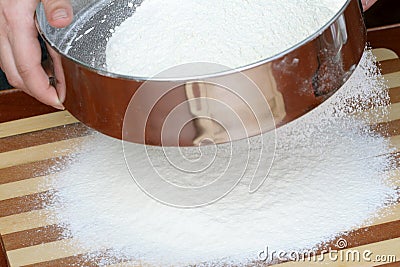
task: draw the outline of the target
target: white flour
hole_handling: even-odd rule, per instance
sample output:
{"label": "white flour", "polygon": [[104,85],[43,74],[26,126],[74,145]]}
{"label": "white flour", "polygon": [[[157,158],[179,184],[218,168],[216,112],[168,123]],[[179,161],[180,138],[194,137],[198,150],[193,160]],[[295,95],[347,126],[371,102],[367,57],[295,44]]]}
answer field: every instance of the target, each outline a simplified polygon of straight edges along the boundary
{"label": "white flour", "polygon": [[[327,102],[305,116],[277,130],[278,144],[275,160],[267,180],[260,190],[250,196],[248,189],[250,175],[246,175],[234,191],[216,204],[196,209],[179,209],[163,205],[150,198],[139,189],[130,176],[124,161],[121,142],[98,134],[91,138],[71,162],[68,170],[54,179],[53,186],[58,189],[55,216],[70,229],[72,235],[84,249],[112,248],[116,256],[135,259],[139,262],[163,266],[208,263],[218,264],[227,263],[244,264],[257,259],[257,254],[267,246],[271,250],[298,250],[311,248],[365,222],[387,203],[393,200],[397,192],[386,183],[386,170],[390,164],[390,156],[378,156],[392,152],[386,139],[368,130],[366,123],[351,116],[346,112],[359,110],[368,105],[380,106],[387,101],[388,96],[379,77],[370,52],[367,52],[353,75],[343,88]],[[149,171],[140,168],[146,157],[133,151],[131,157],[135,157],[138,170],[145,178]],[[233,143],[232,153],[246,154],[247,144],[241,141]],[[157,167],[166,174],[175,172],[169,164],[160,160]],[[149,155],[154,158],[160,155],[160,148],[150,148]],[[169,177],[183,181],[190,176],[182,171],[179,176]],[[370,117],[375,120],[385,115],[380,109]],[[231,151],[225,152],[226,147],[220,146],[222,156],[228,157]],[[248,174],[256,167],[253,161],[249,163]],[[269,132],[261,137],[266,141],[272,136]],[[99,263],[106,265],[110,262],[104,259]],[[179,153],[175,150],[175,156],[180,157]],[[254,139],[254,146],[260,143]],[[191,151],[196,154],[196,147]]]}
{"label": "white flour", "polygon": [[294,46],[316,32],[333,18],[345,4],[346,0],[293,0],[289,1],[275,0],[234,0],[226,1],[204,0],[172,0],[168,1],[160,0],[145,0],[132,16],[125,21],[117,28],[108,42],[106,50],[106,60],[108,71],[133,76],[150,77],[164,70],[181,64],[195,62],[209,62],[233,68],[244,66],[275,55]]}

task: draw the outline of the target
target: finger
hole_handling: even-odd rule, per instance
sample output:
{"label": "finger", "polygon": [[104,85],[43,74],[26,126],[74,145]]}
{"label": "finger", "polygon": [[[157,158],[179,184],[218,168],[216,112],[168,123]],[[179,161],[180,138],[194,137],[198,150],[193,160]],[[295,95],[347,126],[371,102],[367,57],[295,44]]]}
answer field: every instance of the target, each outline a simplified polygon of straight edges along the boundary
{"label": "finger", "polygon": [[65,101],[66,93],[66,89],[65,78],[61,60],[61,56],[56,52],[48,45],[47,44],[47,49],[50,56],[53,62],[54,68],[54,72],[56,80],[56,88],[60,102],[62,103]]}
{"label": "finger", "polygon": [[21,24],[20,25],[16,24],[14,30],[15,34],[9,37],[11,44],[17,70],[30,94],[40,101],[48,105],[50,105],[58,109],[64,109],[64,108],[59,99],[56,90],[49,83],[49,78],[41,66],[41,51],[39,42],[37,38],[37,33],[33,25],[28,25],[28,26]]}
{"label": "finger", "polygon": [[73,10],[71,4],[69,0],[42,0],[43,5],[45,10],[46,17],[50,25],[54,27],[61,28],[68,26],[72,21],[73,19]]}
{"label": "finger", "polygon": [[16,88],[21,89],[25,89],[25,86],[23,81],[17,70],[12,50],[8,38],[1,36],[0,39],[0,64],[2,69],[6,75],[9,84]]}

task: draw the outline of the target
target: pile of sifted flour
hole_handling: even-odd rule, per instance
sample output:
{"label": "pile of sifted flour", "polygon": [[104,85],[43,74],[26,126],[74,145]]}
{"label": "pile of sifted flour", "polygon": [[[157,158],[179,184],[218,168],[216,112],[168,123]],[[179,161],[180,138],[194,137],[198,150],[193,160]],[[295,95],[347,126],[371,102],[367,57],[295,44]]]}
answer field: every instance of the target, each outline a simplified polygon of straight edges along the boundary
{"label": "pile of sifted flour", "polygon": [[172,0],[168,1],[158,0],[145,0],[136,10],[134,14],[117,27],[108,42],[106,50],[106,63],[109,71],[116,73],[139,77],[151,77],[166,69],[182,64],[196,62],[210,62],[225,66],[232,69],[250,64],[275,55],[294,46],[315,33],[331,20],[345,4],[347,0],[294,0],[290,1],[272,0],[254,0],[250,1],[236,0],[225,1],[205,0]]}
{"label": "pile of sifted flour", "polygon": [[[268,246],[269,250],[286,251],[310,249],[370,220],[378,210],[395,199],[396,191],[386,180],[391,158],[387,155],[392,152],[387,139],[370,130],[367,122],[351,114],[367,108],[383,106],[389,100],[371,52],[367,51],[351,78],[340,91],[319,107],[301,118],[277,130],[277,144],[274,162],[266,181],[256,193],[249,195],[248,186],[255,169],[264,167],[250,160],[243,179],[231,193],[215,204],[195,209],[180,209],[160,204],[141,191],[132,179],[125,164],[121,141],[98,134],[92,136],[71,161],[67,170],[50,181],[56,189],[57,201],[52,205],[56,218],[69,229],[67,234],[72,236],[85,252],[111,248],[113,256],[135,260],[143,264],[152,264],[157,266],[212,265],[246,264],[256,260],[259,252]],[[148,147],[148,157],[154,159],[157,169],[166,176],[178,170],[162,159],[163,151],[157,147]],[[247,154],[249,149],[245,140],[232,143],[232,147],[223,145],[217,147],[221,158]],[[148,159],[146,154],[134,152],[137,145],[132,144],[127,152],[134,159],[138,174],[144,177],[152,172],[141,168]],[[252,149],[268,144],[273,132],[252,139]],[[370,112],[369,120],[380,121],[386,114],[384,108],[377,108],[375,112]],[[169,157],[175,157],[174,162],[184,161],[179,148],[169,150]],[[191,175],[183,171],[170,179],[185,183]],[[186,148],[185,155],[198,153],[197,148]],[[112,263],[108,258],[103,258],[98,264],[105,265]],[[212,153],[214,148],[203,147],[203,153]]]}

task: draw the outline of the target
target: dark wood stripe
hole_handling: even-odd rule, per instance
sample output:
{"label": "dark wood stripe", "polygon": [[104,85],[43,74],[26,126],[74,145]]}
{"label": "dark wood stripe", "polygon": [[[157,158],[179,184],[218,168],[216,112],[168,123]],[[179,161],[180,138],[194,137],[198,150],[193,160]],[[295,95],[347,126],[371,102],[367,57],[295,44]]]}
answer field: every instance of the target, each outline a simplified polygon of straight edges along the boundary
{"label": "dark wood stripe", "polygon": [[400,167],[400,152],[396,152],[386,155],[381,155],[384,156],[388,156],[390,157],[390,161],[391,165],[389,170],[386,171],[389,171],[395,169],[399,169]]}
{"label": "dark wood stripe", "polygon": [[[324,250],[335,250],[339,251],[345,249],[349,249],[380,242],[398,238],[400,237],[400,220],[396,220],[398,221],[394,221],[362,228],[346,233],[343,235],[338,237],[332,241],[321,246],[317,251],[316,255],[320,255]],[[338,247],[338,242],[342,239],[346,240],[347,246],[342,248]]]}
{"label": "dark wood stripe", "polygon": [[2,237],[0,234],[0,266],[3,267],[9,267],[10,265],[7,255],[3,240],[2,241]]}
{"label": "dark wood stripe", "polygon": [[[339,251],[347,249],[356,249],[357,247],[398,238],[400,237],[400,220],[386,223],[363,228],[356,230],[350,232],[343,235],[328,243],[321,245],[317,250],[314,255],[318,256],[329,251]],[[344,239],[348,246],[343,247],[339,247],[338,243],[340,239]],[[284,261],[276,261],[273,263],[278,265],[282,263],[288,262],[288,260]],[[256,266],[266,266],[261,263],[257,261]],[[393,252],[397,252],[397,249],[393,247]],[[308,257],[301,259],[307,261]],[[389,250],[386,254],[390,254]]]}
{"label": "dark wood stripe", "polygon": [[383,75],[392,73],[400,71],[400,59],[398,58],[394,59],[387,60],[381,61],[380,62],[381,72]]}
{"label": "dark wood stripe", "polygon": [[0,217],[4,217],[21,213],[28,212],[35,210],[39,210],[44,208],[54,202],[54,191],[48,191],[29,195],[0,201]]}
{"label": "dark wood stripe", "polygon": [[38,101],[20,90],[14,89],[0,91],[0,123],[31,117],[45,114],[50,113],[58,111],[57,110],[49,106],[43,104]]}
{"label": "dark wood stripe", "polygon": [[53,174],[57,173],[63,170],[68,166],[64,163],[69,160],[69,156],[64,156],[66,157],[61,157],[40,161],[7,168],[0,169],[0,185],[3,184],[20,181],[32,178]]}
{"label": "dark wood stripe", "polygon": [[70,233],[64,228],[60,226],[56,225],[51,225],[43,227],[3,235],[4,244],[6,251],[9,251],[27,247],[38,245],[40,244],[53,242],[65,239],[70,238]]}
{"label": "dark wood stripe", "polygon": [[400,55],[400,24],[393,24],[395,25],[391,25],[380,27],[379,27],[368,29],[368,41],[370,44],[372,48],[385,48],[389,49],[393,51],[398,55]]}
{"label": "dark wood stripe", "polygon": [[392,104],[397,103],[399,103],[400,101],[400,87],[393,87],[395,88],[390,88],[389,91],[390,101]]}
{"label": "dark wood stripe", "polygon": [[12,136],[0,139],[0,153],[17,150],[30,147],[51,143],[74,138],[82,137],[90,134],[91,132],[88,127],[80,123],[76,123],[72,124],[38,131],[29,133]]}
{"label": "dark wood stripe", "polygon": [[125,259],[119,259],[114,256],[112,250],[107,251],[98,251],[98,252],[82,254],[65,258],[44,262],[28,265],[22,267],[56,267],[75,266],[96,267],[104,265],[104,259],[108,260],[107,261],[107,265],[122,263],[128,261]]}
{"label": "dark wood stripe", "polygon": [[[357,230],[350,233],[344,237],[348,243],[348,248],[352,248],[373,243],[400,237],[400,221],[396,221]],[[43,175],[46,170],[48,171],[49,165],[56,164],[59,160],[52,159],[40,162],[41,164],[36,165],[37,163],[23,165],[0,170],[0,184],[10,182],[22,180]],[[10,239],[5,241],[7,250],[11,250],[8,246],[14,247],[15,249],[42,243],[51,242],[59,240],[61,232],[53,232],[53,235],[48,233],[44,236],[40,237],[40,230],[47,232],[52,230],[38,228],[32,230],[6,235],[5,237]],[[30,265],[27,266],[45,267],[50,266],[98,266],[99,261],[103,258],[112,258],[111,253],[101,253],[101,256],[90,258],[88,254],[84,254],[57,260]],[[26,206],[36,207],[28,211],[37,209],[38,206],[31,204],[37,201],[33,199],[39,199],[41,203],[45,199],[52,199],[51,194],[46,195],[48,192],[42,196],[38,194],[27,196],[25,200],[21,199],[26,197],[11,199],[15,202],[6,203],[19,206],[22,202],[24,207]],[[378,131],[382,133],[386,132],[388,137],[398,134],[395,127],[400,126],[400,119],[399,122],[393,123],[392,122],[376,125]],[[40,134],[39,132],[30,134],[34,140],[29,140],[29,143],[20,144],[11,144],[17,147],[23,148],[40,144]],[[392,99],[392,103],[400,102],[400,88],[390,89]],[[6,206],[3,202],[10,200],[0,201],[0,216],[2,216]],[[34,165],[41,175],[36,175],[28,169]],[[20,148],[9,148],[2,151],[3,147],[0,141],[0,152],[15,150]],[[336,249],[336,244],[337,240],[332,241],[329,245],[332,249]],[[60,131],[64,134],[68,133],[68,130],[58,129],[56,128],[49,130]],[[395,67],[387,65],[383,67],[385,73],[389,73],[387,69]],[[25,167],[25,175],[20,176],[21,172],[21,167]],[[19,177],[13,178],[9,178],[11,173]],[[11,235],[18,234],[24,235],[24,237],[13,236]],[[390,264],[380,266],[400,266]],[[18,143],[16,135],[13,142]],[[54,142],[68,139],[68,136],[64,139],[56,140]],[[121,261],[117,259],[114,259],[116,264]],[[20,211],[12,214],[14,214],[27,211]],[[47,140],[42,144],[51,142]],[[49,226],[50,228],[57,226]],[[55,172],[52,169],[51,173]]]}
{"label": "dark wood stripe", "polygon": [[343,238],[347,241],[347,245],[346,249],[353,248],[370,244],[380,242],[397,238],[400,238],[400,220],[395,221],[382,224],[376,225],[371,226],[355,230],[333,241],[328,245],[333,249],[337,249],[337,244],[339,239]]}
{"label": "dark wood stripe", "polygon": [[371,126],[371,129],[379,133],[383,136],[386,137],[390,137],[400,135],[400,119],[398,120],[396,120],[388,122],[379,123]]}
{"label": "dark wood stripe", "polygon": [[[322,247],[316,255],[320,255],[323,249],[327,249],[338,250],[354,248],[361,246],[383,241],[398,238],[400,237],[400,221],[396,221],[368,227],[353,231],[344,236],[341,237]],[[127,259],[116,259],[111,252],[99,253],[99,256],[93,257],[89,257],[94,253],[78,255],[70,257],[36,264],[26,265],[30,267],[77,266],[98,266],[98,263],[103,259],[107,259],[110,265],[125,261]],[[344,238],[348,245],[344,248],[338,248],[337,244],[340,238]]]}

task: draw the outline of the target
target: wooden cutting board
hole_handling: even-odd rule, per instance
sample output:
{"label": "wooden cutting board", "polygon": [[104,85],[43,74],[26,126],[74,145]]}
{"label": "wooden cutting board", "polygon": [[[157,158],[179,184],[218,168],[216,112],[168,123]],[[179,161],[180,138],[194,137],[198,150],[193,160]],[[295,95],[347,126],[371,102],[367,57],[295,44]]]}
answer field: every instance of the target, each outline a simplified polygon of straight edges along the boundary
{"label": "wooden cutting board", "polygon": [[[9,266],[52,266],[96,266],[101,257],[90,262],[85,261],[85,255],[92,251],[83,251],[76,246],[73,238],[67,238],[62,234],[63,229],[51,215],[51,211],[45,207],[51,202],[55,189],[45,183],[51,175],[64,171],[59,163],[67,160],[68,156],[75,151],[73,147],[90,137],[90,131],[67,112],[63,111],[6,122],[0,124],[0,233]],[[385,262],[337,262],[325,261],[331,266],[400,266],[400,199],[398,204],[390,208],[390,212],[372,224],[353,231],[344,237],[348,245],[343,250],[356,250],[363,251],[370,250],[375,255],[389,256]],[[375,122],[380,130],[398,151],[395,155],[400,159],[400,60],[396,53],[387,49],[375,49],[374,52],[381,64],[383,73],[387,82],[391,99],[390,113],[386,121]],[[391,181],[400,189],[400,164],[398,169],[391,170],[392,176]],[[321,264],[306,261],[302,263],[286,262],[278,265],[285,266],[313,266]],[[126,262],[122,262],[118,259],[113,259],[116,266],[133,266]],[[327,246],[337,249],[337,239]],[[102,251],[102,256],[107,257],[107,251]],[[388,263],[395,259],[395,263]]]}

